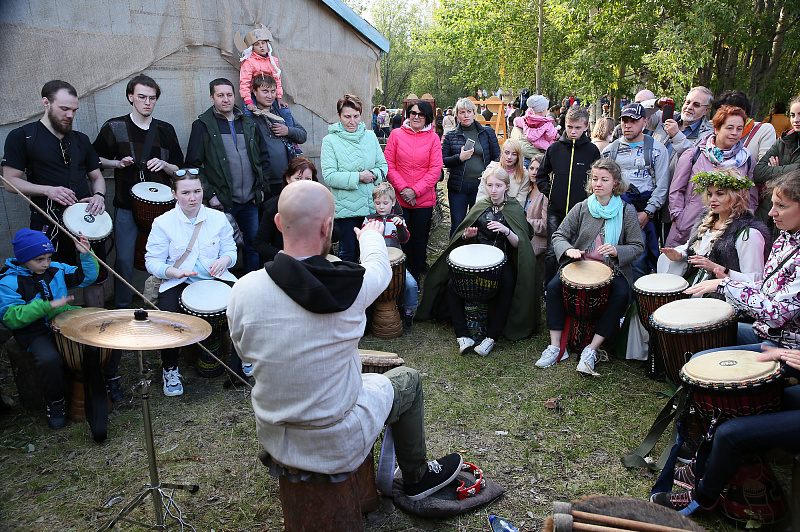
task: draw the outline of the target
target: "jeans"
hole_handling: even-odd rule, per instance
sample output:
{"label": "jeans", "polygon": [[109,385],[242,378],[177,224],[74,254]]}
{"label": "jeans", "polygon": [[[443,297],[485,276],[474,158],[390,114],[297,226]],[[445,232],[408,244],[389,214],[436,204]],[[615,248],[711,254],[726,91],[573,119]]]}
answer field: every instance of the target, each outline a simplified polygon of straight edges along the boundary
{"label": "jeans", "polygon": [[[501,269],[497,293],[490,303],[490,311],[488,316],[487,331],[486,336],[494,340],[498,339],[503,333],[511,307],[511,303],[514,293],[516,281],[516,272],[513,266],[508,260]],[[452,279],[447,284],[447,294],[454,331],[457,337],[470,337],[470,332],[467,325],[464,306],[464,300],[457,294]]]}
{"label": "jeans", "polygon": [[479,185],[479,181],[472,183],[463,183],[459,192],[448,190],[448,199],[450,211],[451,225],[450,234],[451,238],[457,228],[461,224],[469,210],[474,206]]}
{"label": "jeans", "polygon": [[[628,305],[629,287],[627,280],[621,275],[615,275],[611,284],[607,305],[605,309],[597,320],[595,326],[595,333],[607,339],[612,337],[619,328],[620,320],[624,315]],[[548,330],[563,330],[565,323],[565,304],[562,289],[562,284],[560,276],[556,275],[547,286],[546,301],[546,320]]]}
{"label": "jeans", "polygon": [[334,221],[335,225],[339,227],[340,236],[339,243],[339,258],[344,261],[357,262],[360,256],[360,252],[358,244],[358,240],[354,232],[354,228],[362,228],[364,217],[350,217],[348,218],[339,218]]}
{"label": "jeans", "polygon": [[407,270],[411,272],[415,279],[419,279],[422,273],[426,262],[428,238],[431,222],[433,207],[426,207],[422,208],[403,208],[403,214],[409,234],[409,240],[402,247],[407,256]]}
{"label": "jeans", "polygon": [[[115,213],[114,226],[116,253],[116,258],[114,267],[119,275],[130,284],[133,274],[136,242],[139,231],[134,221],[131,210],[117,208]],[[132,300],[132,291],[122,282],[115,277],[115,308],[120,309],[128,308]]]}
{"label": "jeans", "polygon": [[388,371],[384,374],[391,382],[394,392],[393,404],[386,423],[391,426],[395,441],[395,451],[398,464],[403,474],[404,483],[415,483],[419,481],[427,470],[426,457],[426,448],[424,424],[424,399],[421,379],[418,371],[414,369],[403,366]]}
{"label": "jeans", "polygon": [[225,213],[231,213],[236,220],[242,233],[244,241],[244,265],[247,273],[260,269],[258,253],[254,249],[253,244],[255,236],[258,230],[259,224],[258,207],[251,202],[243,204],[233,203],[232,209],[225,209]]}
{"label": "jeans", "polygon": [[413,311],[418,307],[418,283],[409,270],[406,271],[403,304],[406,312]]}

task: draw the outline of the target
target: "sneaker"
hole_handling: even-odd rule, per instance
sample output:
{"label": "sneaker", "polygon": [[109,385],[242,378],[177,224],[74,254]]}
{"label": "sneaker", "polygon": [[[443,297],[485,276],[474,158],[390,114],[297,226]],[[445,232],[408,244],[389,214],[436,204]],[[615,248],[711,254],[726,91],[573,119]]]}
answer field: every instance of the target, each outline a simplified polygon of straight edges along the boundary
{"label": "sneaker", "polygon": [[486,336],[478,346],[473,349],[479,355],[484,357],[488,355],[491,351],[495,345],[495,340]]}
{"label": "sneaker", "polygon": [[693,490],[686,490],[684,491],[654,493],[650,498],[650,502],[678,511],[680,511],[688,507],[693,500]]}
{"label": "sneaker", "polygon": [[253,365],[248,363],[242,363],[242,370],[244,374],[248,378],[252,376],[253,372]]}
{"label": "sneaker", "polygon": [[687,464],[692,463],[695,458],[697,454],[698,449],[700,445],[700,440],[696,440],[686,439],[680,448],[677,456],[677,460],[683,463]]}
{"label": "sneaker", "polygon": [[447,485],[454,480],[460,471],[463,461],[460,453],[453,453],[438,460],[428,462],[427,466],[428,470],[418,482],[414,484],[404,484],[404,491],[406,495],[410,500],[415,501],[420,500],[436,492]]}
{"label": "sneaker", "polygon": [[405,313],[402,318],[403,322],[403,329],[405,330],[409,330],[412,328],[413,324],[413,314],[411,314]]}
{"label": "sneaker", "polygon": [[457,340],[459,347],[459,354],[463,355],[466,350],[475,345],[475,341],[471,338],[467,337],[459,337]]}
{"label": "sneaker", "polygon": [[65,426],[67,421],[66,414],[66,406],[65,399],[62,397],[61,399],[47,403],[46,408],[47,423],[50,428],[55,429],[59,429]]}
{"label": "sneaker", "polygon": [[696,464],[693,462],[676,468],[674,472],[674,484],[684,489],[691,490],[695,488],[695,482],[696,482],[694,469]]}
{"label": "sneaker", "polygon": [[597,359],[597,352],[589,347],[588,346],[583,349],[580,358],[580,360],[577,366],[576,371],[587,374],[594,375],[598,375],[594,370],[595,363]]}
{"label": "sneaker", "polygon": [[[543,352],[539,360],[534,364],[538,367],[544,368],[549,367],[555,364],[558,358],[559,352],[560,350],[558,346],[549,345]],[[562,360],[569,358],[569,354],[565,351]]]}
{"label": "sneaker", "polygon": [[114,377],[106,378],[105,380],[107,392],[108,396],[111,401],[115,403],[119,401],[123,398],[123,394],[121,389],[120,380],[120,376],[116,376]]}
{"label": "sneaker", "polygon": [[179,372],[177,366],[171,369],[162,369],[163,381],[163,391],[166,396],[181,396],[184,392],[182,381],[182,376]]}

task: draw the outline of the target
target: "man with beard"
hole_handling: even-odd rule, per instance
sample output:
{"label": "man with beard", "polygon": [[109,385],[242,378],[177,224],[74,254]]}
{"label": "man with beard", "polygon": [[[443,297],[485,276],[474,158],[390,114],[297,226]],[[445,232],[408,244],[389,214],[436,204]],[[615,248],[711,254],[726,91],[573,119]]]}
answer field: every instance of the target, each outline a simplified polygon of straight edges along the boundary
{"label": "man with beard", "polygon": [[[419,371],[403,366],[381,374],[362,374],[358,343],[365,329],[365,310],[387,286],[392,275],[381,221],[371,221],[355,231],[361,248],[361,264],[327,261],[334,219],[334,197],[324,185],[310,180],[290,183],[280,195],[275,223],[284,236],[284,250],[259,270],[246,275],[232,287],[227,309],[231,338],[243,361],[253,364],[256,383],[251,396],[257,427],[257,437],[269,455],[265,460],[274,474],[291,467],[330,476],[334,482],[343,480],[363,463],[385,423],[391,427],[406,497],[419,501],[450,483],[460,471],[462,460],[457,452],[427,463],[422,385]],[[387,471],[391,482],[394,458],[385,462],[385,453],[378,469],[379,485],[384,485],[382,471]]]}
{"label": "man with beard", "polygon": [[[183,155],[174,128],[169,123],[154,119],[152,115],[161,92],[159,85],[149,76],[139,74],[129,81],[126,88],[126,97],[132,108],[131,113],[108,120],[102,127],[94,143],[94,147],[99,155],[103,168],[114,168],[115,196],[113,202],[115,209],[115,219],[114,223],[116,254],[115,270],[127,281],[131,283],[138,230],[133,217],[133,201],[130,188],[141,181],[154,182],[170,185],[170,178],[183,163]],[[121,281],[115,280],[115,308],[128,308],[132,299],[131,290]]]}
{"label": "man with beard", "polygon": [[[73,130],[72,123],[79,106],[76,89],[69,83],[59,80],[51,80],[43,86],[41,94],[45,112],[41,119],[12,130],[6,138],[2,167],[3,177],[25,195],[31,196],[34,203],[55,219],[59,221],[65,208],[78,202],[87,203],[86,211],[92,215],[99,215],[105,212],[105,184],[100,168],[100,161],[87,135]],[[45,233],[53,243],[56,250],[52,260],[68,264],[75,264],[77,260],[73,241],[31,206],[30,228]],[[84,288],[84,305],[102,308],[105,304],[102,284],[109,274],[102,267],[97,282]],[[100,259],[105,259],[105,252],[101,245],[94,251]],[[15,192],[9,185],[5,184],[6,191]]]}

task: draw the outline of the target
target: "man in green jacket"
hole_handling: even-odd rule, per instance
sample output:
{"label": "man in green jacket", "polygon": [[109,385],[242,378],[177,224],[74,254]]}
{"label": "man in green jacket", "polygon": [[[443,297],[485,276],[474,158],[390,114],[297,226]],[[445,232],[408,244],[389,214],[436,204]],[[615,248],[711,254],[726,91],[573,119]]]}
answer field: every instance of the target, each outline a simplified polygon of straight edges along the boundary
{"label": "man in green jacket", "polygon": [[199,168],[204,190],[204,198],[210,207],[232,214],[240,227],[245,244],[244,257],[246,272],[259,269],[259,258],[253,247],[253,241],[259,226],[258,206],[263,202],[269,189],[268,179],[270,162],[268,148],[255,123],[234,105],[235,95],[233,84],[227,79],[219,78],[210,82],[210,95],[213,105],[194,121],[189,141],[186,160],[187,166]]}

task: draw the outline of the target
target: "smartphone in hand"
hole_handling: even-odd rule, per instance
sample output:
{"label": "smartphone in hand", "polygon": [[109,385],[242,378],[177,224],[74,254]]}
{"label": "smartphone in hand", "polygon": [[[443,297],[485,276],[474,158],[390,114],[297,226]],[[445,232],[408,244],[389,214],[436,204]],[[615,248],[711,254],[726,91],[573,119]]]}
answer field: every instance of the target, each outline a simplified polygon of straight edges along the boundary
{"label": "smartphone in hand", "polygon": [[674,101],[668,100],[662,107],[662,123],[669,119],[673,119],[675,107]]}
{"label": "smartphone in hand", "polygon": [[464,146],[464,150],[467,151],[474,149],[475,143],[476,142],[472,139],[467,139],[465,144]]}

